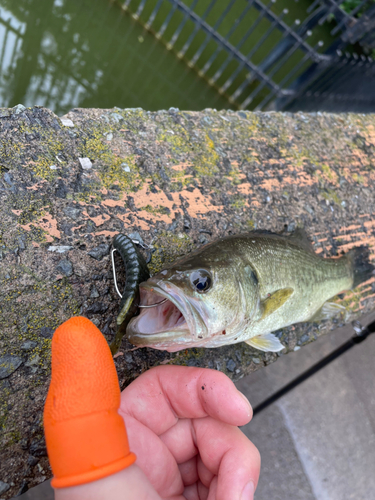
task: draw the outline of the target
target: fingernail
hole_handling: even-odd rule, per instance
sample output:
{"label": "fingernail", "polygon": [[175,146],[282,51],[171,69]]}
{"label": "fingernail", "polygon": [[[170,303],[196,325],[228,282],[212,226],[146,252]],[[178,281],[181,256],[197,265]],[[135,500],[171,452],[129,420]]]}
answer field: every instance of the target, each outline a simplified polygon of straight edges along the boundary
{"label": "fingernail", "polygon": [[249,415],[253,414],[252,413],[252,408],[250,403],[246,396],[242,393],[243,392],[238,391],[239,395],[244,399],[249,407]]}
{"label": "fingernail", "polygon": [[252,481],[249,481],[244,488],[242,492],[240,500],[253,500],[255,491],[254,484]]}

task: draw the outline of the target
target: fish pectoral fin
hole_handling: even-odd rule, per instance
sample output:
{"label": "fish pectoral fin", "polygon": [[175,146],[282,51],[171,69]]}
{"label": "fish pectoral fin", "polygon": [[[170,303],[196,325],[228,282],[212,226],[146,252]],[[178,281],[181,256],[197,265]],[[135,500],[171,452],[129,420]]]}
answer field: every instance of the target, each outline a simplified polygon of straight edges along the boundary
{"label": "fish pectoral fin", "polygon": [[343,306],[339,304],[331,302],[326,302],[308,321],[311,322],[319,322],[323,320],[326,320],[334,318],[340,315],[344,315],[344,320],[346,320],[348,315],[347,309]]}
{"label": "fish pectoral fin", "polygon": [[284,288],[286,289],[281,289],[274,292],[261,303],[262,315],[261,319],[265,318],[274,312],[282,306],[289,298],[293,294],[294,290],[293,288]]}
{"label": "fish pectoral fin", "polygon": [[257,349],[267,352],[277,352],[285,348],[274,334],[270,333],[259,335],[251,338],[245,341],[249,345]]}

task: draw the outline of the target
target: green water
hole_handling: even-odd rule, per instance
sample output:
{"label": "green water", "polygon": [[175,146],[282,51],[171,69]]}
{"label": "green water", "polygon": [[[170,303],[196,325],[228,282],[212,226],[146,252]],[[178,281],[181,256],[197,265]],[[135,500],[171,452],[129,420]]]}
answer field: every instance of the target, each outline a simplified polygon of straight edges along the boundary
{"label": "green water", "polygon": [[197,110],[209,107],[219,109],[231,107],[227,101],[208,85],[172,53],[116,5],[104,0],[0,0],[0,107],[10,107],[22,102],[25,106],[40,105],[48,107],[60,116],[74,107],[122,108],[139,107],[150,110],[175,108]]}
{"label": "green water", "polygon": [[[207,108],[238,108],[250,92],[257,91],[257,95],[247,108],[254,109],[269,93],[267,86],[250,77],[248,71],[234,60],[227,62],[228,54],[223,50],[217,50],[216,42],[211,39],[205,44],[206,36],[202,31],[194,34],[195,26],[191,20],[186,20],[181,12],[172,8],[169,2],[148,1],[138,22],[122,9],[120,0],[13,0],[0,0],[0,106],[12,106],[21,103],[27,106],[44,105],[60,115],[75,107],[140,107],[150,110],[177,108],[195,110]],[[252,6],[243,17],[242,13],[248,4],[248,0],[237,0],[217,28],[219,34],[226,37],[232,26],[237,26],[228,40],[233,46],[241,45],[241,52],[247,54],[256,48],[250,58],[258,66],[286,36],[278,29],[270,29],[272,23],[264,17],[258,22],[259,12]],[[306,9],[312,3],[308,0],[279,0],[267,3],[276,16],[282,15],[284,8],[289,9],[282,20],[291,27],[296,19],[304,20],[307,16]],[[184,0],[187,6],[195,2],[194,12],[204,17],[207,8],[212,8],[205,21],[213,27],[230,0],[198,0]],[[296,49],[282,61],[277,71],[271,68],[272,80],[287,87],[293,80],[284,83],[286,76],[306,55],[301,49]],[[320,39],[323,43],[320,52],[324,51],[333,41],[329,33],[331,28],[326,23],[322,26],[316,26],[308,40],[309,46],[315,46]],[[172,11],[170,22],[160,41],[151,33],[142,27],[147,21],[156,4],[161,6],[150,28],[156,33]],[[182,21],[183,27],[171,51],[165,48]],[[195,69],[190,69],[187,63],[193,59],[202,43],[205,48],[194,64]],[[217,55],[201,79],[197,74],[217,51]],[[137,11],[141,0],[131,0],[129,7],[133,14]],[[293,79],[310,65],[309,59],[294,74]],[[251,27],[253,33],[241,44],[241,40]],[[269,34],[257,48],[258,42],[270,30]],[[236,96],[236,91],[243,83],[243,91]],[[175,55],[184,52],[184,61]],[[191,39],[189,47],[184,51],[185,43]],[[222,96],[218,89],[226,89]]]}
{"label": "green water", "polygon": [[[229,0],[198,0],[183,0],[199,17],[212,27],[234,47],[240,47],[239,51],[258,67],[286,37],[286,33],[279,29],[277,22],[272,22],[255,8],[251,0],[237,0],[233,3]],[[216,43],[212,38],[207,44],[200,56],[194,63],[195,69],[205,71],[204,78],[208,81],[214,80],[215,88],[224,90],[228,98],[232,98],[238,107],[245,99],[253,90],[258,92],[247,109],[255,109],[269,93],[268,87],[255,78],[247,79],[250,73],[233,58],[228,64],[228,55],[226,51],[217,49]],[[178,26],[184,26],[172,47],[176,54],[184,52],[184,59],[188,62],[194,60],[195,55],[207,38],[202,29],[195,33],[195,24],[190,20],[186,21],[182,12],[173,9],[169,1],[163,1],[151,27],[156,32],[160,30],[168,14],[173,12],[169,25],[163,34],[163,38],[166,43],[171,41]],[[298,43],[286,51],[280,60],[276,59],[275,64],[266,70],[275,84],[282,83],[283,88],[288,87],[294,79],[310,66],[311,60],[302,49],[297,47]],[[284,24],[296,30],[310,14],[306,11],[312,4],[311,0],[264,0],[263,4],[267,6],[272,14],[281,19]],[[335,39],[329,33],[336,24],[333,18],[330,23],[316,24],[309,35],[304,37],[309,46],[320,53],[325,52]],[[139,19],[146,23],[158,1],[147,1]],[[136,13],[143,0],[131,0],[129,6],[131,12]],[[249,81],[248,85],[244,85],[242,94],[236,95],[236,91],[245,81]],[[206,64],[211,58],[212,54],[216,54],[214,61],[206,69]],[[228,5],[231,6],[222,20],[221,15]],[[292,77],[288,80],[287,75],[293,71]],[[184,44],[190,41],[189,48]],[[220,19],[220,24],[216,25]]]}

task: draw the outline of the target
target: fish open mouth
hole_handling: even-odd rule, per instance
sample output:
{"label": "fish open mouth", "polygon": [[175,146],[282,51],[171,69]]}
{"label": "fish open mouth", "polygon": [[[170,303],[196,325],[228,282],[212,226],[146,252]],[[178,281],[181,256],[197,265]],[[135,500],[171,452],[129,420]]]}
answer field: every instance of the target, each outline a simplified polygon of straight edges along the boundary
{"label": "fish open mouth", "polygon": [[[177,307],[176,298],[169,294],[163,290],[159,289],[144,287],[140,287],[140,314],[132,319],[127,329],[128,337],[131,342],[136,341],[136,346],[141,339],[164,338],[170,340],[177,338],[190,331],[181,306]],[[143,306],[154,306],[152,307],[141,307]]]}

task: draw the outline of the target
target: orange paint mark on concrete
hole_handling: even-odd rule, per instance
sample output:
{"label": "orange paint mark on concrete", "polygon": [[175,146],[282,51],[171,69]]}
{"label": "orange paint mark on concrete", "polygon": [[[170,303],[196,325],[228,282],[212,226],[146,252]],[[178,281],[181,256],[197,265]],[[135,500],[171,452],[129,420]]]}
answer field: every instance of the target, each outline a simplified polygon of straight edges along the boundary
{"label": "orange paint mark on concrete", "polygon": [[181,162],[183,163],[173,165],[171,168],[174,170],[178,171],[182,171],[188,167],[191,166],[191,163],[187,162]]}
{"label": "orange paint mark on concrete", "polygon": [[[371,247],[371,246],[375,247],[375,236],[371,236],[373,237],[363,237],[355,241],[340,246],[340,250],[344,251],[345,253],[347,252],[354,247],[362,245]],[[373,248],[369,251],[373,254],[374,254],[375,248]],[[364,236],[365,232],[363,235]]]}
{"label": "orange paint mark on concrete", "polygon": [[352,231],[361,227],[361,225],[353,225],[349,226],[341,229],[347,231]]}
{"label": "orange paint mark on concrete", "polygon": [[[209,195],[203,195],[197,187],[192,191],[186,191],[170,193],[170,200],[162,190],[155,193],[150,192],[147,185],[145,185],[136,193],[135,202],[136,207],[140,209],[143,207],[150,206],[154,209],[159,209],[160,207],[164,207],[168,208],[170,212],[169,215],[156,213],[152,215],[153,219],[164,220],[162,221],[169,222],[178,213],[182,213],[180,196],[188,203],[187,210],[192,217],[200,216],[212,211],[222,211],[224,207],[211,204]],[[147,211],[142,210],[133,215],[147,218],[151,216]]]}
{"label": "orange paint mark on concrete", "polygon": [[57,227],[57,220],[53,218],[51,214],[48,213],[43,215],[43,219],[36,221],[34,221],[24,225],[20,225],[25,231],[30,231],[32,225],[39,228],[46,232],[45,236],[48,243],[49,242],[53,242],[55,237],[59,239],[61,238],[61,234]]}
{"label": "orange paint mark on concrete", "polygon": [[124,207],[126,203],[125,199],[126,197],[124,194],[120,200],[107,199],[101,201],[101,205],[103,205],[109,207],[115,207],[119,206],[120,207]]}
{"label": "orange paint mark on concrete", "polygon": [[355,235],[351,234],[347,234],[345,235],[341,235],[333,237],[334,240],[344,240],[342,241],[352,240]]}
{"label": "orange paint mark on concrete", "polygon": [[364,224],[363,224],[366,228],[367,229],[375,227],[375,220],[372,220],[364,222]]}
{"label": "orange paint mark on concrete", "polygon": [[27,186],[26,188],[27,190],[31,190],[36,191],[40,189],[40,184],[41,186],[42,182],[35,184],[31,186]]}
{"label": "orange paint mark on concrete", "polygon": [[353,149],[352,152],[352,156],[358,158],[359,164],[361,166],[368,166],[369,162],[369,158],[368,157],[362,150],[358,149]]}
{"label": "orange paint mark on concrete", "polygon": [[54,241],[53,237],[61,238],[61,234],[59,230],[57,228],[57,220],[53,218],[51,214],[48,213],[43,216],[43,220],[39,221],[37,225],[47,232],[46,237],[47,241],[50,242]]}
{"label": "orange paint mark on concrete", "polygon": [[105,214],[101,214],[101,215],[94,217],[89,217],[90,221],[91,219],[97,227],[100,226],[110,219],[110,216],[109,216]]}
{"label": "orange paint mark on concrete", "polygon": [[[133,214],[134,216],[139,217],[155,220],[162,221],[166,223],[170,223],[171,221],[171,215],[168,214],[154,213],[151,215],[148,211],[144,210],[140,210],[135,214]],[[176,210],[172,213],[176,214]]]}
{"label": "orange paint mark on concrete", "polygon": [[257,208],[261,206],[261,203],[259,202],[255,199],[251,199],[250,206],[253,206]]}
{"label": "orange paint mark on concrete", "polygon": [[[148,231],[150,228],[151,227],[150,224],[145,221],[141,219],[139,219],[138,218],[137,223],[141,230],[143,230]],[[129,226],[133,226],[133,224],[129,222]]]}
{"label": "orange paint mark on concrete", "polygon": [[281,184],[279,180],[275,178],[270,178],[272,179],[263,180],[260,186],[262,188],[272,192],[274,188],[278,190],[281,189]]}
{"label": "orange paint mark on concrete", "polygon": [[247,183],[241,183],[241,184],[237,186],[237,190],[242,194],[248,196],[252,195],[253,193],[252,185],[250,183],[246,182]]}
{"label": "orange paint mark on concrete", "polygon": [[306,186],[310,186],[314,184],[315,182],[313,178],[304,172],[301,172],[297,174],[298,180],[293,180],[295,181],[291,183],[299,184],[298,185],[303,187]]}
{"label": "orange paint mark on concrete", "polygon": [[[224,206],[222,205],[213,205],[210,201],[208,196],[201,193],[196,187],[193,192],[184,191],[182,195],[185,200],[189,203],[187,210],[190,216],[194,217],[201,216],[211,211],[219,212],[223,212]],[[173,193],[174,198],[176,201],[179,200],[179,193]]]}
{"label": "orange paint mark on concrete", "polygon": [[372,294],[365,296],[360,299],[360,301],[362,301],[373,298],[374,296],[375,298],[375,293],[373,294]]}
{"label": "orange paint mark on concrete", "polygon": [[[375,282],[375,277],[373,278],[371,278],[365,282],[361,283],[360,288],[365,287],[363,286],[368,286],[373,285],[371,284]],[[365,290],[362,290],[364,291],[361,291],[362,294]],[[369,291],[371,288],[370,286]]]}
{"label": "orange paint mark on concrete", "polygon": [[136,223],[143,230],[149,230],[150,228],[150,224],[149,224],[145,221],[141,219],[138,219],[137,222],[136,222],[129,220],[128,216],[131,215],[134,217],[137,217],[137,214],[131,213],[133,214],[128,213],[130,214],[117,214],[117,218],[123,222],[126,229],[133,227]]}
{"label": "orange paint mark on concrete", "polygon": [[83,228],[84,226],[84,224],[80,224],[82,225],[72,227],[71,230],[74,232],[79,229]]}

